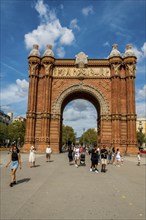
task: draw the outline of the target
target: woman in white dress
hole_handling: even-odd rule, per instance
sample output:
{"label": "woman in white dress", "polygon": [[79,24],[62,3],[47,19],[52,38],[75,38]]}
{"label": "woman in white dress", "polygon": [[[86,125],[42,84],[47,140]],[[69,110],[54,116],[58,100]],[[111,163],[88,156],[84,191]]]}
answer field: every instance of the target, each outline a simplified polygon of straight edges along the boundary
{"label": "woman in white dress", "polygon": [[116,162],[116,164],[119,168],[121,164],[121,157],[119,149],[117,149],[116,154],[116,158],[115,156]]}
{"label": "woman in white dress", "polygon": [[36,156],[35,155],[36,151],[34,147],[35,146],[31,146],[30,152],[29,156],[30,168],[34,167],[35,165]]}

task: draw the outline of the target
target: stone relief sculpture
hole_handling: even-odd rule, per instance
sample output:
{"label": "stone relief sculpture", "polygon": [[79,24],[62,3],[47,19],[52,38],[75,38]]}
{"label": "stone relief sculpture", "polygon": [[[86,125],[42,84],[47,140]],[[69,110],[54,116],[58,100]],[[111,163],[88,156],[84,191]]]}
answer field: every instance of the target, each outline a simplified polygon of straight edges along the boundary
{"label": "stone relief sculpture", "polygon": [[67,76],[76,77],[80,76],[91,77],[110,77],[110,69],[105,67],[97,68],[73,68],[75,67],[71,68],[67,68],[57,67],[59,68],[54,68],[53,75],[55,77],[69,77]]}
{"label": "stone relief sculpture", "polygon": [[115,75],[118,75],[119,71],[119,66],[120,68],[121,64],[112,64],[112,66],[114,70]]}
{"label": "stone relief sculpture", "polygon": [[38,63],[32,64],[33,63],[29,63],[29,71],[28,69],[29,75],[34,75],[38,66]]}
{"label": "stone relief sculpture", "polygon": [[50,64],[47,64],[43,63],[44,67],[45,67],[45,71],[46,75],[50,75],[50,71],[52,66],[51,62]]}
{"label": "stone relief sculpture", "polygon": [[87,57],[88,59],[88,57],[85,53],[81,52],[74,57],[76,57],[75,64],[79,67],[83,67],[87,65],[88,63]]}
{"label": "stone relief sculpture", "polygon": [[127,68],[129,72],[130,75],[135,75],[136,73],[136,64],[134,63],[130,64],[127,64]]}

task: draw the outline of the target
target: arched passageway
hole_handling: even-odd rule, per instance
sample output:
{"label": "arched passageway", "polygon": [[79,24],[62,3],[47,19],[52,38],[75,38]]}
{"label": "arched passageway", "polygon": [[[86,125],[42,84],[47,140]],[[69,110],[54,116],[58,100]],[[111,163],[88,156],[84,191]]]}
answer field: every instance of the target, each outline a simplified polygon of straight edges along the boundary
{"label": "arched passageway", "polygon": [[[90,94],[78,92],[80,93],[75,92],[67,97],[66,97],[62,104],[61,111],[61,118],[60,137],[60,151],[62,147],[62,127],[63,125],[67,125],[72,127],[76,133],[76,138],[81,136],[83,133],[84,132],[90,128],[95,129],[95,130],[97,134],[98,128],[98,114],[100,118],[100,105],[97,99]],[[97,135],[97,143],[98,141],[98,133]],[[67,116],[67,121],[66,119]]]}

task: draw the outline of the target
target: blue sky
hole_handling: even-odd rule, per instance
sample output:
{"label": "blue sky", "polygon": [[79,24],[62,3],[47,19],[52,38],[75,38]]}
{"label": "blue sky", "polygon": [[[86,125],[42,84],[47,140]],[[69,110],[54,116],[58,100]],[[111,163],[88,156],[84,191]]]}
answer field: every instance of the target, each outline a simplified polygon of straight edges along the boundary
{"label": "blue sky", "polygon": [[[14,117],[19,116],[25,116],[27,109],[28,79],[28,66],[27,57],[34,43],[39,44],[40,53],[43,54],[47,44],[52,44],[54,53],[56,58],[75,58],[75,55],[82,51],[87,54],[89,58],[107,58],[110,53],[114,43],[118,43],[118,49],[122,55],[125,51],[126,44],[131,43],[134,51],[138,59],[137,66],[137,71],[135,84],[136,92],[136,109],[138,117],[146,117],[146,67],[146,0],[114,0],[100,1],[96,0],[92,1],[66,0],[62,1],[56,0],[39,0],[35,1],[27,0],[1,0],[1,50],[0,70],[1,88],[1,108],[5,113],[14,112]],[[77,100],[67,105],[63,113],[64,119],[64,123],[73,127],[78,136],[82,134],[84,128],[87,130],[91,125],[96,128],[96,120],[97,118],[96,111],[90,102],[81,100]]]}

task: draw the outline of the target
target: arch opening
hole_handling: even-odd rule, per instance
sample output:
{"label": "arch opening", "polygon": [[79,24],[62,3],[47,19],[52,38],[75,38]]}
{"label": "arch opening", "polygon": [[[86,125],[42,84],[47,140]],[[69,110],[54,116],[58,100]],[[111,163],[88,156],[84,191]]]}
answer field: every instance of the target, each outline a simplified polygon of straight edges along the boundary
{"label": "arch opening", "polygon": [[[71,126],[74,130],[77,135],[77,138],[79,138],[84,132],[90,128],[95,130],[97,134],[96,141],[97,139],[96,144],[98,141],[98,118],[100,118],[101,107],[99,102],[96,97],[89,93],[84,91],[77,91],[73,92],[67,96],[66,96],[62,102],[61,107],[60,127],[60,153],[61,151],[63,142],[62,141],[62,136],[63,124],[65,125]],[[67,109],[69,105],[71,110],[69,113],[68,119],[70,118],[71,121],[68,120],[64,123],[65,114],[64,114],[66,107]],[[89,115],[91,111],[92,108],[92,121],[89,120],[91,120],[91,116]],[[76,110],[79,109],[76,112],[76,116],[75,114],[74,107]],[[87,116],[86,118],[85,111],[85,107],[86,109]],[[85,121],[84,123],[81,119],[82,119],[82,117]],[[80,120],[80,123],[77,122],[77,120]],[[87,124],[86,126],[86,122],[87,120]],[[74,114],[73,112],[74,110]],[[77,119],[76,117],[77,115]],[[93,118],[94,116],[94,120]]]}

